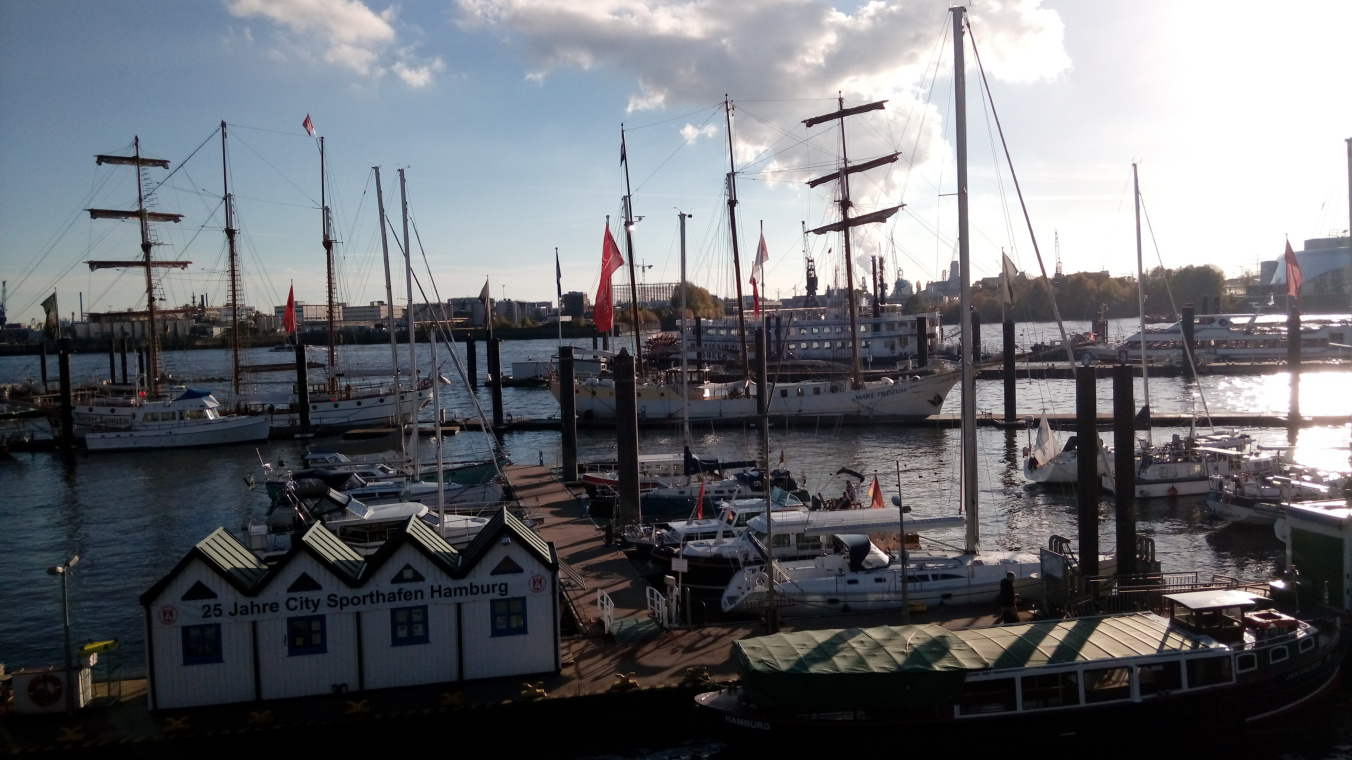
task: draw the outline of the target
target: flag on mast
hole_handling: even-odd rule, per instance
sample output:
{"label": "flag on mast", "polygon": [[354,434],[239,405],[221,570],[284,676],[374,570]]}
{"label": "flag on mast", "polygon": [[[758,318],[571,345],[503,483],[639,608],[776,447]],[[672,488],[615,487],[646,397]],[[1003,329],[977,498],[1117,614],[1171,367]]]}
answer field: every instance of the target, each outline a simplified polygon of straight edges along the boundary
{"label": "flag on mast", "polygon": [[479,295],[479,300],[482,304],[484,309],[484,323],[491,335],[491,327],[492,323],[491,314],[491,303],[489,278],[486,277],[485,284]]}
{"label": "flag on mast", "polygon": [[559,304],[562,306],[562,297],[563,297],[561,281],[562,276],[560,263],[559,262],[558,251],[556,247],[556,281]]}
{"label": "flag on mast", "polygon": [[303,122],[303,126],[309,136],[313,137],[317,134],[309,114],[307,114]]}
{"label": "flag on mast", "polygon": [[1302,276],[1300,266],[1288,239],[1286,243],[1285,256],[1287,287],[1287,295],[1293,297],[1299,298],[1302,281]]}
{"label": "flag on mast", "polygon": [[705,480],[701,480],[699,496],[697,502],[697,519],[703,519],[703,506],[706,482]]}
{"label": "flag on mast", "polygon": [[763,266],[768,260],[768,252],[764,235],[762,226],[759,244],[756,257],[753,263],[750,282],[752,289],[754,313],[758,319],[760,315],[760,301],[758,289],[758,285],[763,282]]}
{"label": "flag on mast", "polygon": [[58,339],[60,336],[59,315],[57,301],[57,295],[54,291],[51,296],[44,300],[41,305],[45,312],[45,316],[43,330],[43,337],[51,339]]}
{"label": "flag on mast", "polygon": [[1017,269],[1008,255],[1002,252],[1002,293],[1005,306],[1009,307],[1013,305],[1014,301],[1014,293],[1013,286],[1014,280],[1017,275]]}
{"label": "flag on mast", "polygon": [[283,316],[283,324],[287,335],[295,334],[297,328],[295,312],[294,283],[290,288],[285,312]]}
{"label": "flag on mast", "polygon": [[879,482],[876,475],[869,487],[871,508],[876,509],[880,509],[884,507],[884,503],[882,493]]}
{"label": "flag on mast", "polygon": [[607,226],[603,241],[603,261],[600,282],[595,300],[594,321],[597,329],[603,333],[613,329],[613,307],[610,282],[614,272],[624,264],[621,254],[608,226]]}

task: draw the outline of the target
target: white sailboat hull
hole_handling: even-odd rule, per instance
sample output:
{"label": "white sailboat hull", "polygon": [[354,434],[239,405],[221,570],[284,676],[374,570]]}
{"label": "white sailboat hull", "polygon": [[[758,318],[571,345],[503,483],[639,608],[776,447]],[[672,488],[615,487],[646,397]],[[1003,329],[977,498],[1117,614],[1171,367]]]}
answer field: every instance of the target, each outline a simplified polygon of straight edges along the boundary
{"label": "white sailboat hull", "polygon": [[[927,417],[939,413],[947,395],[960,378],[957,372],[944,372],[917,378],[869,382],[859,389],[852,389],[847,381],[775,384],[770,402],[770,416],[817,417]],[[730,389],[744,387],[739,384],[709,384],[692,388],[688,408],[689,420],[754,418],[758,416],[754,385],[749,390],[729,394]],[[642,384],[636,387],[638,414],[642,420],[679,420],[685,402],[678,387]],[[614,382],[609,380],[588,380],[574,385],[576,412],[581,418],[612,419],[616,418],[616,399]],[[550,387],[557,399],[560,390],[555,381]]]}
{"label": "white sailboat hull", "polygon": [[138,450],[213,446],[266,440],[269,435],[269,422],[266,417],[247,417],[216,418],[178,425],[141,429],[86,433],[84,440],[87,449],[94,451]]}
{"label": "white sailboat hull", "polygon": [[1059,453],[1048,462],[1034,464],[1034,459],[1025,457],[1023,465],[1023,475],[1027,480],[1037,483],[1075,483],[1078,479],[1078,460],[1077,451]]}
{"label": "white sailboat hull", "polygon": [[[318,430],[337,430],[371,426],[404,424],[412,421],[417,411],[430,403],[433,392],[429,389],[400,391],[397,403],[394,393],[345,396],[344,394],[322,395],[312,393],[310,399],[310,426]],[[272,399],[261,396],[250,397],[247,401],[250,407],[270,409],[271,429],[276,432],[288,432],[300,428],[300,413],[292,410],[298,402],[294,395],[288,394]],[[396,409],[401,412],[396,423]]]}

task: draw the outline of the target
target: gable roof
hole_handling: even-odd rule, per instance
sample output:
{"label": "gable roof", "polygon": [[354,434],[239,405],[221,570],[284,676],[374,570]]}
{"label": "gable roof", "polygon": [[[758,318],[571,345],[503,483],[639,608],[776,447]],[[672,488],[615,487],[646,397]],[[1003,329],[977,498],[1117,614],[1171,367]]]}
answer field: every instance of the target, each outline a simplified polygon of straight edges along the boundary
{"label": "gable roof", "polygon": [[194,559],[202,561],[209,569],[243,594],[250,595],[258,588],[267,576],[269,568],[264,564],[242,543],[222,527],[218,528],[200,542],[176,565],[174,569],[141,595],[141,605],[149,605]]}
{"label": "gable roof", "polygon": [[493,517],[483,528],[462,554],[462,570],[469,571],[503,535],[514,538],[541,562],[552,570],[558,570],[558,561],[553,546],[528,528],[505,507],[501,507]]}
{"label": "gable roof", "polygon": [[407,544],[428,558],[450,576],[455,577],[460,570],[462,555],[431,528],[416,516],[411,516],[405,524],[402,530],[390,536],[370,559],[368,564],[372,569],[372,574],[376,573],[401,547]]}
{"label": "gable roof", "polygon": [[321,523],[317,521],[301,538],[301,543],[349,584],[355,584],[362,576],[365,566],[365,559]]}

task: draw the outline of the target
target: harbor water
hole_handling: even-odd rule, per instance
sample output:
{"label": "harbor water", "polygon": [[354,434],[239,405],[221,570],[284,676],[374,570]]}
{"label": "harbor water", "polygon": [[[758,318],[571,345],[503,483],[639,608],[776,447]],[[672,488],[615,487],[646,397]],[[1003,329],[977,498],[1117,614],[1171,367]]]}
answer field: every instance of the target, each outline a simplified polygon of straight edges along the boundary
{"label": "harbor water", "polygon": [[[211,531],[222,526],[238,534],[251,516],[262,516],[267,508],[260,461],[298,463],[303,450],[376,451],[393,447],[390,441],[345,442],[336,437],[308,441],[282,440],[210,449],[91,454],[23,453],[0,458],[0,513],[5,561],[0,566],[0,661],[13,668],[61,663],[62,618],[60,580],[46,571],[76,554],[81,558],[68,577],[74,642],[117,638],[123,678],[144,673],[144,617],[138,598]],[[841,427],[811,420],[772,428],[770,461],[783,463],[809,491],[835,497],[844,487],[842,466],[875,478],[888,496],[899,492],[918,518],[958,513],[959,431],[940,427]],[[1021,476],[1021,453],[1033,431],[978,428],[981,545],[986,548],[1037,550],[1053,535],[1077,536],[1075,496],[1067,489],[1028,486]],[[1140,533],[1153,537],[1164,570],[1262,581],[1280,570],[1284,548],[1270,530],[1233,527],[1207,516],[1203,497],[1152,500],[1138,505]],[[1151,406],[1161,413],[1211,412],[1286,415],[1290,377],[1280,372],[1269,375],[1152,380]],[[220,349],[165,354],[165,366],[187,386],[227,392],[229,353]],[[1306,373],[1300,384],[1301,409],[1307,415],[1352,415],[1346,372]],[[1295,443],[1297,460],[1331,469],[1348,469],[1348,427],[1302,428]],[[752,458],[761,452],[757,427],[711,429],[697,425],[691,432],[694,452],[729,459]],[[1019,414],[1074,412],[1073,380],[1019,380]],[[479,355],[480,387],[472,397],[444,348],[440,373],[452,382],[443,387],[442,405],[455,417],[475,417],[474,399],[491,416],[491,396],[481,379],[487,368],[481,343]],[[518,432],[505,435],[501,444],[515,462],[559,464],[558,432]],[[543,388],[504,388],[505,411],[519,420],[558,417],[558,402]],[[1339,756],[1348,702],[1344,695],[1313,746],[1289,756]],[[389,346],[341,347],[343,369],[377,371],[389,366]],[[481,433],[463,432],[446,440],[443,460],[481,459],[490,453],[489,439]],[[640,430],[641,453],[680,452],[683,434],[676,425]],[[580,431],[579,454],[584,461],[616,458],[614,434],[600,429]],[[554,355],[556,340],[502,342],[502,365]],[[39,377],[38,357],[4,357],[0,359],[0,385]],[[107,354],[74,355],[72,372],[77,381],[107,379]],[[1001,414],[1004,393],[999,380],[977,383],[977,408]],[[643,756],[692,757],[719,753],[718,744],[680,745],[674,736],[669,751]],[[1020,325],[1020,346],[1055,337],[1055,325]],[[1102,547],[1113,546],[1113,507],[1109,496],[1100,506]],[[1285,428],[1251,430],[1263,444],[1286,445]],[[1098,409],[1111,411],[1111,380],[1098,382]],[[268,364],[281,355],[253,348],[247,361]],[[957,414],[960,394],[955,387],[942,411]],[[987,346],[999,346],[999,325],[986,326]],[[418,346],[423,373],[432,370],[426,344]],[[961,531],[933,535],[936,539],[961,545]],[[1155,429],[1157,442],[1184,429]],[[423,438],[424,458],[432,458],[430,439]],[[294,377],[283,372],[275,382],[289,385]],[[54,388],[57,362],[48,359]],[[1139,378],[1135,403],[1143,402]],[[463,367],[465,347],[456,346]]]}

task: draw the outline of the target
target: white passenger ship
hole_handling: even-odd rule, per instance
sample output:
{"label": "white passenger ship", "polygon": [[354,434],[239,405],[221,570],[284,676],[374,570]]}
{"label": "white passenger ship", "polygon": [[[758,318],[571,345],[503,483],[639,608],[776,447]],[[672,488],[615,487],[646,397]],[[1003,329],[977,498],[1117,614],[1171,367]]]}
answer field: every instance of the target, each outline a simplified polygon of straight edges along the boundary
{"label": "white passenger ship", "polygon": [[[1277,314],[1222,314],[1197,316],[1194,321],[1194,337],[1198,361],[1223,361],[1246,362],[1284,360],[1287,356],[1287,315]],[[1352,356],[1348,343],[1352,336],[1352,314],[1302,315],[1301,326],[1302,358],[1348,358]],[[1163,328],[1146,330],[1146,352],[1149,361],[1180,361],[1183,341],[1182,321]],[[1084,349],[1098,361],[1118,362],[1124,356],[1130,361],[1140,361],[1142,335],[1139,331],[1122,342],[1111,346],[1097,346]]]}
{"label": "white passenger ship", "polygon": [[[847,365],[851,362],[850,341],[851,330],[848,310],[843,306],[830,307],[781,309],[769,313],[770,328],[768,334],[771,362],[824,361]],[[900,305],[882,305],[879,317],[860,314],[857,334],[861,369],[892,369],[901,367],[920,358],[916,317],[925,317],[927,347],[924,356],[933,356],[940,341],[938,311],[917,315],[903,314]],[[697,329],[693,321],[686,324],[686,344],[691,354],[701,353],[705,361],[733,363],[739,359],[742,345],[736,316],[702,321]],[[748,351],[754,352],[753,341],[749,333],[746,341]],[[753,324],[748,320],[748,333]],[[870,305],[861,310],[871,311]]]}

